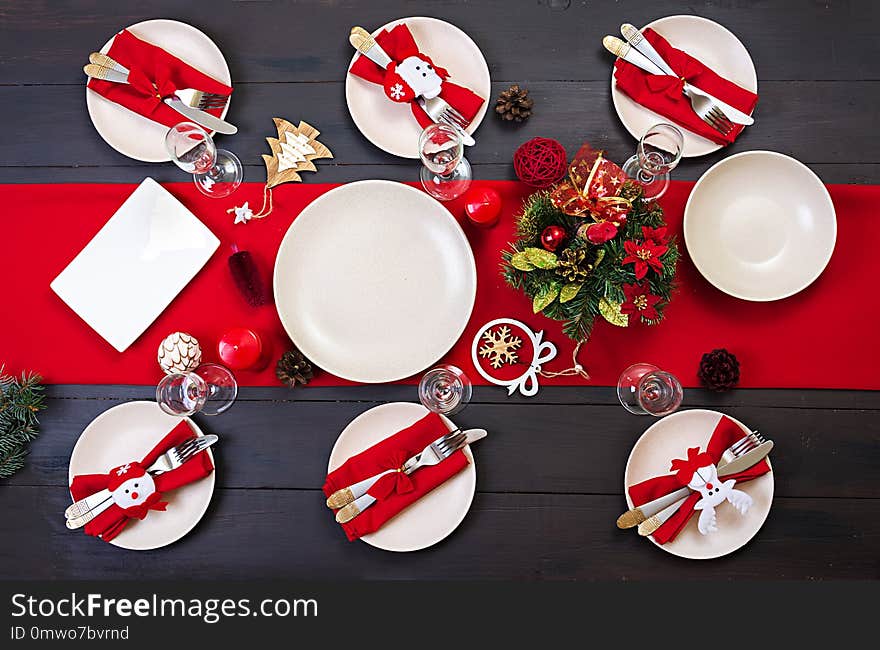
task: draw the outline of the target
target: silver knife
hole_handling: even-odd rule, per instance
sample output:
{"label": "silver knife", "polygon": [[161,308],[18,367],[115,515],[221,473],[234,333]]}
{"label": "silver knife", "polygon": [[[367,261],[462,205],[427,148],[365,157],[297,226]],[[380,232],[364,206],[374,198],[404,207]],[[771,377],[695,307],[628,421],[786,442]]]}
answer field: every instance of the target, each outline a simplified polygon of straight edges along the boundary
{"label": "silver knife", "polygon": [[[68,521],[68,528],[72,529],[79,528],[105,510],[113,503],[109,489],[104,489],[77,501],[66,509],[65,517]],[[192,457],[214,444],[219,438],[212,434],[199,437]],[[146,470],[155,477],[165,472],[157,469],[155,464]],[[76,525],[77,522],[85,517],[89,518],[81,524]]]}
{"label": "silver knife", "polygon": [[[619,522],[625,518],[629,519],[629,525],[623,526],[619,523],[619,527],[628,527],[636,523],[627,517],[635,510],[640,511],[645,520],[672,506],[679,500],[687,497],[692,491],[687,486],[665,495],[657,498],[627,512],[618,519]],[[767,441],[726,465],[718,466],[718,477],[721,478],[747,470],[765,458],[773,448],[773,441]]]}
{"label": "silver knife", "polygon": [[[356,26],[351,28],[349,39],[351,44],[356,50],[381,67],[385,69],[393,62],[391,58],[375,40],[373,36],[362,27]],[[461,133],[463,145],[468,146],[475,146],[475,140],[467,131],[454,124],[448,124]],[[428,111],[426,101],[423,97],[418,97],[417,101],[429,118],[435,121]],[[441,102],[446,101],[435,97]]]}
{"label": "silver knife", "polygon": [[182,115],[208,129],[223,134],[231,135],[237,133],[237,127],[225,121],[199,109],[191,107],[175,96],[164,98],[164,103]]}
{"label": "silver knife", "polygon": [[[645,70],[654,74],[662,74],[674,76],[678,76],[659,54],[653,46],[635,26],[626,23],[621,26],[621,32],[625,39],[640,53],[658,68],[659,71]],[[755,122],[752,117],[733,107],[703,90],[685,81],[684,84],[692,91],[708,98],[715,103],[731,122],[743,125],[751,125]]]}

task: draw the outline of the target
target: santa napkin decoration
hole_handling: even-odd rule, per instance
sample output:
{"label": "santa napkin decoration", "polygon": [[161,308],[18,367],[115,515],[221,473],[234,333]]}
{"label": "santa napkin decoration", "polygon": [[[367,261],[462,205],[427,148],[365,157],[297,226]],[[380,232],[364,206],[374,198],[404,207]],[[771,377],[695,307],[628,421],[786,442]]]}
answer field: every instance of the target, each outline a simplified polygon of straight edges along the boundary
{"label": "santa napkin decoration", "polygon": [[[127,85],[91,78],[86,87],[106,98],[158,123],[170,127],[186,120],[182,115],[161,101],[181,89],[194,88],[204,92],[228,96],[233,92],[231,87],[197,70],[185,62],[157,46],[139,39],[126,29],[116,35],[107,54],[120,64],[130,70]],[[223,106],[205,111],[218,117],[223,113]]]}
{"label": "santa napkin decoration", "polygon": [[418,97],[429,99],[441,97],[470,122],[474,118],[486,100],[469,89],[449,81],[450,73],[442,67],[438,67],[428,55],[420,51],[412,34],[406,24],[400,24],[389,30],[383,30],[374,38],[392,60],[385,69],[362,55],[358,55],[350,69],[350,73],[381,86],[389,100],[399,103],[409,103],[414,117],[424,129],[434,122],[415,101]]}
{"label": "santa napkin decoration", "polygon": [[759,100],[757,95],[722,77],[685,52],[673,47],[661,36],[648,27],[643,32],[644,36],[678,76],[664,75],[653,75],[622,59],[616,61],[614,74],[617,87],[639,104],[673,121],[694,133],[722,145],[732,143],[744,129],[743,125],[735,125],[729,134],[723,135],[705,122],[695,113],[688,98],[682,93],[683,81],[686,81],[746,114],[751,114]]}
{"label": "santa napkin decoration", "polygon": [[694,447],[687,450],[686,457],[672,460],[669,468],[675,473],[648,479],[628,488],[628,492],[635,508],[670,493],[684,486],[694,490],[673,515],[651,534],[656,542],[664,544],[674,539],[684,527],[695,512],[700,512],[698,527],[703,534],[714,532],[714,509],[727,500],[742,513],[751,505],[751,498],[744,492],[733,489],[734,484],[746,482],[771,471],[767,461],[763,460],[747,469],[719,480],[717,474],[717,465],[726,449],[745,435],[742,428],[730,418],[722,417],[707,443],[705,453]]}
{"label": "santa napkin decoration", "polygon": [[140,461],[133,460],[111,469],[107,474],[76,475],[71,483],[70,492],[75,502],[104,489],[110,490],[113,505],[84,526],[85,532],[109,542],[121,532],[132,518],[143,519],[152,511],[164,511],[169,504],[161,499],[163,494],[209,475],[214,467],[207,450],[200,452],[178,468],[155,476],[150,475],[145,469],[153,465],[161,454],[195,436],[194,431],[186,421],[181,421]]}
{"label": "santa napkin decoration", "polygon": [[[378,501],[350,521],[341,525],[349,540],[352,541],[377,530],[386,522],[407,507],[464,469],[469,461],[460,449],[438,464],[421,468],[408,475],[398,472],[381,477],[367,492]],[[418,421],[349,459],[327,476],[323,489],[328,498],[338,491],[387,470],[400,468],[408,459],[422,451],[426,446],[449,431],[442,418],[434,413],[429,413]]]}

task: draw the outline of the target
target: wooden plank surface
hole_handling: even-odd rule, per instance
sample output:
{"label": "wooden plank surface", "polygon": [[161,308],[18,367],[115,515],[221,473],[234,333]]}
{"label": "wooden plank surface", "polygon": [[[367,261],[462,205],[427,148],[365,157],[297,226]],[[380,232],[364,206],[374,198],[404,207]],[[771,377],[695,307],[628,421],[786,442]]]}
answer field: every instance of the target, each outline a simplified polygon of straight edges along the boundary
{"label": "wooden plank surface", "polygon": [[[471,513],[451,538],[419,554],[393,554],[346,542],[323,506],[320,491],[332,442],[351,418],[381,402],[417,399],[414,386],[243,390],[235,407],[220,418],[200,418],[201,424],[224,440],[218,451],[218,488],[206,517],[189,536],[169,548],[145,553],[123,552],[63,528],[69,450],[82,430],[95,415],[125,400],[152,398],[151,386],[52,386],[41,436],[33,445],[27,469],[0,486],[0,578],[85,578],[192,577],[370,579],[518,578],[531,579],[880,578],[880,393],[864,391],[739,390],[723,395],[688,390],[685,406],[721,409],[775,439],[776,498],[768,522],[751,543],[728,558],[701,564],[674,558],[612,524],[623,507],[622,473],[631,445],[651,420],[628,415],[618,405],[612,388],[545,388],[536,399],[508,398],[499,389],[477,388],[471,406],[456,418],[464,426],[485,426],[492,434],[476,448],[479,488]],[[536,100],[535,116],[526,125],[510,128],[489,115],[477,134],[480,145],[467,152],[479,178],[513,179],[510,155],[521,142],[536,135],[558,138],[571,152],[586,139],[622,160],[636,145],[615,116],[608,91],[611,60],[599,43],[624,20],[641,25],[664,14],[697,14],[723,23],[747,45],[758,71],[760,96],[756,125],[727,150],[680,164],[674,176],[690,180],[730,153],[754,149],[774,149],[802,159],[828,183],[880,183],[880,131],[876,127],[880,97],[880,4],[868,1],[806,3],[799,0],[653,3],[646,0],[425,0],[242,2],[66,0],[27,3],[0,0],[0,114],[8,136],[0,140],[0,183],[138,182],[147,174],[163,182],[184,178],[173,165],[145,165],[118,155],[95,134],[85,107],[81,65],[118,28],[149,18],[172,17],[198,26],[221,45],[237,88],[229,117],[241,128],[239,135],[219,141],[242,156],[248,182],[264,180],[260,157],[274,114],[313,122],[336,157],[313,178],[327,183],[375,177],[409,181],[417,176],[417,164],[391,157],[370,145],[354,128],[344,103],[343,74],[351,54],[345,35],[353,22],[372,28],[400,16],[418,14],[447,19],[470,33],[489,61],[495,94],[512,82],[527,84]],[[834,332],[822,333],[810,354],[833,354]],[[3,215],[13,219],[26,205]]]}

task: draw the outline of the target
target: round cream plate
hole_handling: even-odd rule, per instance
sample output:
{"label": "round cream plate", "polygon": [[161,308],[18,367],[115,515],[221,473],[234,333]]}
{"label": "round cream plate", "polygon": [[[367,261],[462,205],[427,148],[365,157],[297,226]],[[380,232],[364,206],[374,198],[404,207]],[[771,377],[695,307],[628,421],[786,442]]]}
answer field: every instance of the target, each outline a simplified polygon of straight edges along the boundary
{"label": "round cream plate", "polygon": [[[109,409],[98,416],[83,431],[73,449],[69,466],[69,483],[78,474],[101,474],[128,461],[141,459],[168,433],[182,420],[162,412],[155,402],[137,401],[121,404]],[[215,471],[202,479],[162,495],[169,504],[166,511],[151,512],[144,520],[131,520],[121,533],[108,543],[130,550],[150,550],[171,544],[187,534],[201,519],[208,507],[214,490]],[[204,435],[193,421],[185,418],[198,436]],[[213,461],[213,456],[209,448],[207,452]]]}
{"label": "round cream plate", "polygon": [[[687,449],[693,447],[704,449],[722,414],[711,410],[696,409],[677,412],[657,421],[645,431],[633,447],[626,465],[624,480],[624,491],[628,508],[634,507],[628,492],[628,487],[652,477],[669,474],[671,459],[686,457]],[[697,529],[697,516],[692,517],[674,540],[662,545],[657,543],[652,536],[648,538],[660,548],[674,555],[691,559],[711,559],[726,555],[744,546],[759,530],[769,514],[774,491],[774,480],[772,472],[735,486],[753,497],[753,505],[743,516],[727,502],[716,509],[718,531],[703,536]],[[746,426],[733,418],[729,418],[742,428],[744,435],[751,431]]]}
{"label": "round cream plate", "polygon": [[799,161],[779,153],[767,151],[748,151],[723,159],[703,174],[691,192],[684,213],[684,237],[689,254],[700,273],[718,289],[735,297],[753,301],[771,301],[788,297],[806,288],[822,273],[833,253],[837,231],[835,210],[828,191],[817,176]]}
{"label": "round cream plate", "polygon": [[319,367],[344,379],[375,384],[399,380],[424,370],[445,354],[460,337],[470,317],[476,294],[476,269],[472,250],[459,224],[442,204],[415,188],[391,181],[371,180],[343,185],[317,198],[296,217],[281,243],[274,270],[275,303],[284,328],[297,347]]}
{"label": "round cream plate", "polygon": [[[163,144],[168,127],[148,119],[86,88],[86,98],[89,115],[97,131],[109,145],[124,155],[145,162],[166,162],[171,159]],[[231,76],[225,60],[220,50],[204,33],[185,23],[164,19],[156,19],[138,23],[127,28],[133,34],[143,40],[160,47],[207,75],[230,86]],[[99,50],[104,54],[111,48],[112,38]],[[225,118],[231,102],[230,98],[220,117]],[[182,114],[179,121],[187,121]]]}
{"label": "round cream plate", "polygon": [[[672,46],[685,51],[723,77],[757,94],[757,74],[749,53],[733,33],[711,20],[697,16],[687,15],[677,15],[659,19],[646,25],[668,40]],[[668,119],[642,106],[617,89],[612,66],[611,79],[611,95],[616,112],[627,130],[638,141],[649,128]],[[721,145],[682,128],[684,135],[683,157],[701,156],[721,149]]]}
{"label": "round cream plate", "polygon": [[[465,517],[472,503],[476,485],[476,467],[470,447],[466,446],[462,449],[470,462],[463,470],[414,503],[387,522],[376,532],[363,536],[361,540],[375,547],[389,551],[404,552],[420,550],[438,543],[455,530]],[[350,458],[415,422],[426,415],[427,411],[421,404],[396,402],[377,406],[359,415],[341,433],[331,452],[327,472],[332,472]],[[451,432],[456,426],[445,416],[443,420]]]}
{"label": "round cream plate", "polygon": [[[471,38],[460,29],[451,24],[438,19],[426,17],[411,17],[393,21],[374,31],[374,36],[401,23],[406,23],[421,51],[431,57],[437,65],[448,70],[452,82],[467,87],[486,100],[467,130],[471,134],[478,128],[486,113],[491,97],[491,85],[489,69],[484,56]],[[353,120],[363,135],[377,147],[396,156],[414,159],[419,158],[418,141],[422,129],[414,119],[409,105],[392,102],[386,96],[381,87],[351,74],[347,74],[345,86],[347,104]],[[357,55],[356,51],[349,65],[350,69]]]}

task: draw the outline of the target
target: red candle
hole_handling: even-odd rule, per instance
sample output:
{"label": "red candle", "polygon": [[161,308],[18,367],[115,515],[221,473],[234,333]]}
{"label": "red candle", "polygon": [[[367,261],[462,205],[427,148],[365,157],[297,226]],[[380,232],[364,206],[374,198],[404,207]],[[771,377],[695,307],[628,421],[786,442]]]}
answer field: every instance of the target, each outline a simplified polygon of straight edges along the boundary
{"label": "red candle", "polygon": [[222,337],[218,344],[218,353],[224,364],[233,369],[240,370],[251,368],[259,361],[262,354],[262,343],[260,338],[253,330],[238,327],[228,330]]}
{"label": "red candle", "polygon": [[479,227],[492,227],[497,223],[501,209],[501,198],[497,191],[491,188],[483,186],[473,186],[464,196],[465,203],[464,208],[468,219],[475,225]]}

